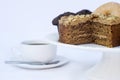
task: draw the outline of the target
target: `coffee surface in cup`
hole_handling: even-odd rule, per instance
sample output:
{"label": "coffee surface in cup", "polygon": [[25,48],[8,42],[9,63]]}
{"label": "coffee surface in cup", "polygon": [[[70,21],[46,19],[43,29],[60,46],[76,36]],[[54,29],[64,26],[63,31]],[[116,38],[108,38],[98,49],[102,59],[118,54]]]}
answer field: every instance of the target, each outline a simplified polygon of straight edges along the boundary
{"label": "coffee surface in cup", "polygon": [[49,44],[43,43],[29,43],[26,45],[47,45]]}
{"label": "coffee surface in cup", "polygon": [[23,44],[28,45],[49,45],[46,43],[41,43],[29,42],[23,42]]}

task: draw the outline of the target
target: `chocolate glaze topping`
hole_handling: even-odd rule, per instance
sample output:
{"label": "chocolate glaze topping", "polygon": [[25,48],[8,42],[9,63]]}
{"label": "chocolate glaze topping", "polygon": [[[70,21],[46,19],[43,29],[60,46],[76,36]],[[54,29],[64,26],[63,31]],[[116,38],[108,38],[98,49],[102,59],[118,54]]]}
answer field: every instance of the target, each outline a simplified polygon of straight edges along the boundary
{"label": "chocolate glaze topping", "polygon": [[55,18],[52,20],[52,24],[54,25],[58,25],[58,23],[59,19],[63,16],[75,15],[75,13],[70,12],[66,12],[64,13],[59,15]]}
{"label": "chocolate glaze topping", "polygon": [[90,10],[84,9],[80,11],[75,14],[84,15],[91,14],[92,12]]}

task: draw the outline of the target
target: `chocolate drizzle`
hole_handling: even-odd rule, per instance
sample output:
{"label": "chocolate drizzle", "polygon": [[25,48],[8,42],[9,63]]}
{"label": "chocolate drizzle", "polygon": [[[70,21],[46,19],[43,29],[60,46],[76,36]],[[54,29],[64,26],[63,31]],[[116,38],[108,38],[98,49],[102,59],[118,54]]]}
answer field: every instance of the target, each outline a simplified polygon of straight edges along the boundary
{"label": "chocolate drizzle", "polygon": [[75,14],[84,15],[91,14],[92,12],[90,10],[84,9],[80,11]]}
{"label": "chocolate drizzle", "polygon": [[54,25],[58,25],[58,23],[59,19],[63,16],[75,15],[75,13],[70,12],[66,12],[64,13],[59,15],[55,18],[52,20],[52,24]]}

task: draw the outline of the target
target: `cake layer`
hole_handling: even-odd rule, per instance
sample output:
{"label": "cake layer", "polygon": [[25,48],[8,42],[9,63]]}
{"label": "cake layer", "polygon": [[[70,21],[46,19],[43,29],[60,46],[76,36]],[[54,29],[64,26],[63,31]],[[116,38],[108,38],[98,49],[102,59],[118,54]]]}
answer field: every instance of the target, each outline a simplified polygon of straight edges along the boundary
{"label": "cake layer", "polygon": [[[59,41],[64,43],[71,44],[81,44],[88,43],[92,42],[91,35],[90,34],[86,34],[77,36],[72,36],[65,34],[64,35],[60,34],[60,36]],[[67,36],[67,37],[66,38],[66,36]]]}
{"label": "cake layer", "polygon": [[73,44],[79,44],[92,42],[92,37],[91,39],[92,33],[90,25],[90,22],[87,22],[87,24],[85,23],[80,23],[77,25],[71,26],[73,25],[66,25],[68,26],[61,24],[59,24],[59,41],[64,43]]}

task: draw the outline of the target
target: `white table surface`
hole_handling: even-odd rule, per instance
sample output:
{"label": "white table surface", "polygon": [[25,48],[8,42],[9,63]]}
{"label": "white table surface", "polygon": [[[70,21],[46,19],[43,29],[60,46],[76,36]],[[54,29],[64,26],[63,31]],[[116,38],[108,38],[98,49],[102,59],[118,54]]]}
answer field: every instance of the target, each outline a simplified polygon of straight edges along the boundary
{"label": "white table surface", "polygon": [[1,54],[0,59],[1,59],[0,64],[0,75],[1,73],[0,79],[3,80],[22,80],[20,79],[25,80],[40,80],[38,79],[43,80],[73,80],[77,79],[79,80],[79,79],[81,75],[82,74],[89,69],[98,62],[101,58],[102,54],[97,52],[82,51],[78,49],[69,48],[69,47],[58,46],[57,55],[59,55],[63,56],[67,58],[69,58],[70,62],[67,64],[63,66],[55,68],[48,69],[42,70],[36,70],[24,69],[20,68],[10,65],[4,63],[4,61],[9,59],[11,57],[12,53],[11,49],[13,48],[9,46],[4,46],[5,49],[1,50],[0,53]]}
{"label": "white table surface", "polygon": [[[79,80],[79,78],[81,75],[82,74],[96,64],[100,60],[102,55],[101,52],[81,51],[83,50],[71,48],[62,46],[58,46],[57,55],[60,55],[66,57],[70,59],[70,63],[67,64],[63,66],[57,68],[42,70],[29,70],[23,69],[9,65],[4,63],[5,60],[9,59],[10,56],[11,58],[12,53],[11,49],[16,46],[22,41],[27,40],[37,40],[41,39],[47,35],[48,34],[55,32],[57,32],[57,27],[52,25],[51,23],[52,19],[58,15],[59,14],[67,11],[76,12],[82,9],[86,9],[85,8],[92,10],[92,11],[98,7],[99,5],[109,1],[112,1],[110,0],[102,0],[98,1],[98,0],[87,1],[79,0],[75,1],[71,0],[59,0],[61,1],[56,0],[52,0],[51,2],[47,0],[1,0],[0,3],[0,50],[0,80]],[[119,2],[120,2],[119,0],[113,0]]]}

